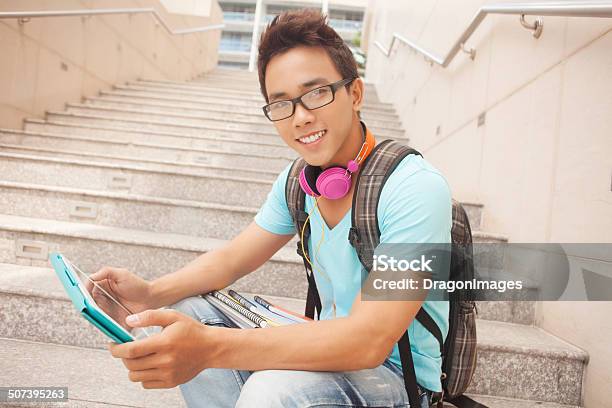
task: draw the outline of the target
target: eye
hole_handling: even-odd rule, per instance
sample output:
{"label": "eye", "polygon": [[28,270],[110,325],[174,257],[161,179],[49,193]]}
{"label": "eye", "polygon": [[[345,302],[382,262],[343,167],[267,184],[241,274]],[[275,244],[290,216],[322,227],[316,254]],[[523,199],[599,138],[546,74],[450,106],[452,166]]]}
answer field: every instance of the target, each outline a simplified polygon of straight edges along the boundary
{"label": "eye", "polygon": [[312,91],[312,94],[315,96],[320,96],[328,93],[329,92],[329,88],[327,87],[323,87],[325,88],[319,88]]}
{"label": "eye", "polygon": [[282,109],[286,108],[286,107],[291,105],[291,102],[287,101],[278,101],[280,102],[275,102],[270,105],[269,106],[269,110],[273,110]]}

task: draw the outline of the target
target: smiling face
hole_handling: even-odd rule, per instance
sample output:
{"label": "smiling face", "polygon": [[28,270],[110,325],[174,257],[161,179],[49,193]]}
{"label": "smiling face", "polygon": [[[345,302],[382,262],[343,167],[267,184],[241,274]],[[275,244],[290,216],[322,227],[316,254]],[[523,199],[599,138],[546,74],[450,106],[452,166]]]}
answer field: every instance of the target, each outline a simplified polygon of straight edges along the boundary
{"label": "smiling face", "polygon": [[[311,165],[325,168],[334,165],[346,166],[348,160],[353,158],[361,145],[361,132],[357,113],[361,105],[363,86],[361,79],[357,79],[351,83],[349,90],[344,85],[336,90],[334,101],[326,106],[311,110],[298,103],[292,116],[283,120],[272,122],[285,143],[293,149]],[[299,46],[277,55],[270,60],[266,68],[265,80],[266,92],[271,102],[295,98],[313,89],[339,81],[343,79],[325,49],[320,47]]]}

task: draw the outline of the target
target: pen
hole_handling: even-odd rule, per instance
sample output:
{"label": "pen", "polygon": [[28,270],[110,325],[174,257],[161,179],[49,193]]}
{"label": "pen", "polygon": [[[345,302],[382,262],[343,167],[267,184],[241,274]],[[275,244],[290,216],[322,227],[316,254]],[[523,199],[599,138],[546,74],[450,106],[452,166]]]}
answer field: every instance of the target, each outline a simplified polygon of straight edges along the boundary
{"label": "pen", "polygon": [[293,312],[272,304],[259,296],[254,296],[254,301],[271,311],[275,313],[295,321],[301,322],[313,320],[305,316],[302,316]]}
{"label": "pen", "polygon": [[261,315],[265,318],[272,319],[272,323],[278,323],[282,323],[274,320],[280,320],[285,323],[290,324],[296,323],[296,321],[287,317],[280,315],[269,310],[264,306],[252,303],[250,300],[233,290],[228,291],[229,296],[233,298],[238,302],[244,307],[253,312]]}

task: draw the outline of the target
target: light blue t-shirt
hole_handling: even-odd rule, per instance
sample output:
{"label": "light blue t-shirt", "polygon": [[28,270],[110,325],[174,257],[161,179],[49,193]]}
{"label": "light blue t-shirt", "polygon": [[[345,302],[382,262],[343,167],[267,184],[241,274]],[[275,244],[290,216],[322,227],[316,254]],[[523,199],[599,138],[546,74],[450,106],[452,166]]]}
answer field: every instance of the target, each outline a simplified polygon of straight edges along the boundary
{"label": "light blue t-shirt", "polygon": [[[451,193],[445,178],[430,164],[419,155],[408,155],[400,163],[388,179],[382,190],[378,210],[381,243],[450,243],[452,220]],[[351,226],[351,208],[331,231],[317,210],[311,213],[315,202],[314,198],[306,195],[306,212],[310,214],[311,231],[309,243],[309,255],[316,269],[325,271],[327,278],[315,269],[314,275],[322,303],[321,319],[333,319],[333,304],[335,299],[337,317],[347,316],[361,287],[362,277],[362,267],[355,250],[348,241],[348,233]],[[438,341],[415,319],[408,329],[417,379],[420,385],[432,391],[441,391],[441,359]],[[266,201],[255,217],[255,223],[274,234],[292,234],[296,232],[285,198],[285,186],[290,164],[280,174],[274,183]],[[436,322],[445,338],[448,331],[448,301],[425,301],[423,306]],[[390,354],[390,360],[401,368],[397,343]],[[315,258],[315,251],[321,240],[323,229],[324,237]]]}

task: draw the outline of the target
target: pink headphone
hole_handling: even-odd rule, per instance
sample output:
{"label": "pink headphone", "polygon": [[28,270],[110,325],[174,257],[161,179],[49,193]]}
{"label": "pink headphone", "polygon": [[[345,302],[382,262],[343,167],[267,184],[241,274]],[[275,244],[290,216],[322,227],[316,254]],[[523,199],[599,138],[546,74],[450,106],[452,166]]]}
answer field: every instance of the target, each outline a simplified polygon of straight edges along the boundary
{"label": "pink headphone", "polygon": [[299,182],[301,187],[305,193],[311,196],[317,197],[321,196],[325,198],[335,200],[346,196],[351,186],[351,175],[358,170],[360,164],[370,153],[374,147],[375,143],[375,139],[368,129],[362,124],[366,134],[364,142],[356,158],[349,161],[346,168],[339,166],[330,167],[324,170],[317,166],[312,166],[308,165],[303,168],[299,177]]}

